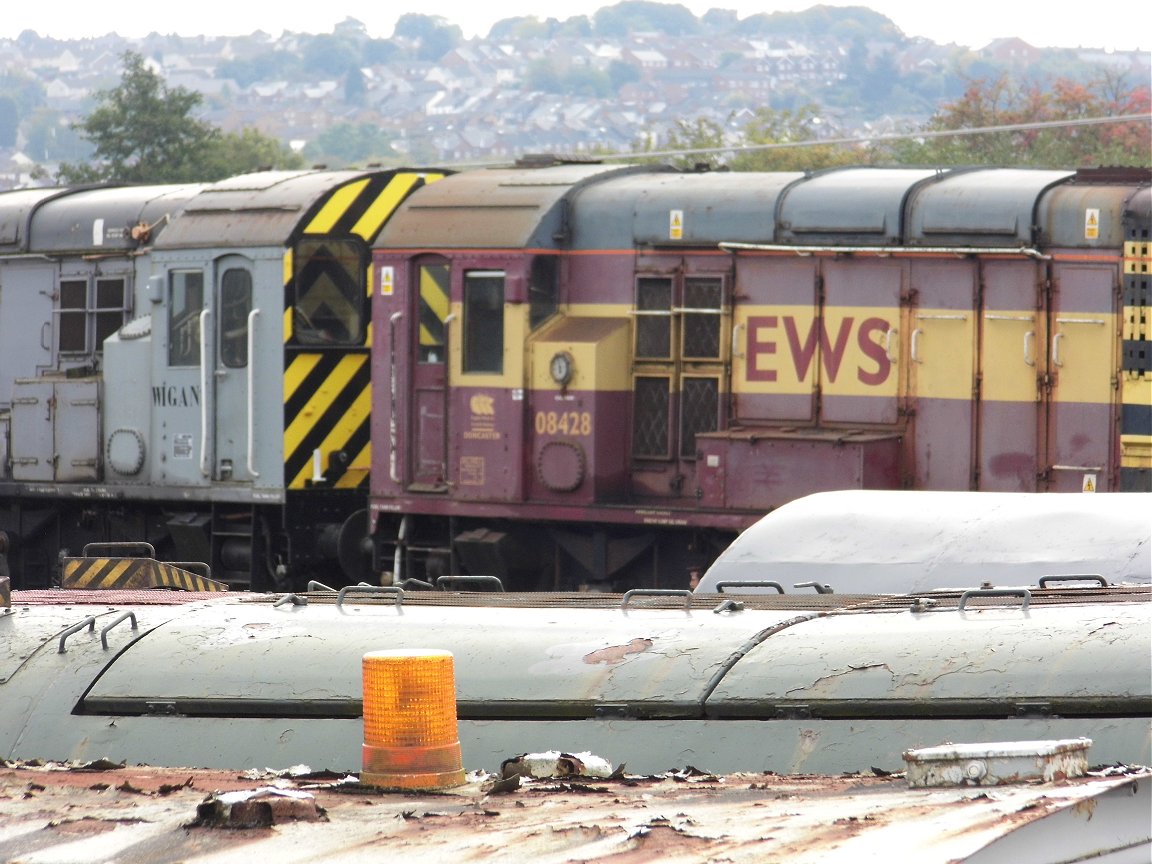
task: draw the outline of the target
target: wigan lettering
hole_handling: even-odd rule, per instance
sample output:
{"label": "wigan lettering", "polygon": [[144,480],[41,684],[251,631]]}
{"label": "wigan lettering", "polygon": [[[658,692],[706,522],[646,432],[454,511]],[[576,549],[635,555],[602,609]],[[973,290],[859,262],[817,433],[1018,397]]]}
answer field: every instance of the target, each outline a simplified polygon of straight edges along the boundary
{"label": "wigan lettering", "polygon": [[797,380],[806,380],[818,352],[825,379],[830,383],[836,383],[849,345],[854,341],[864,359],[855,369],[855,379],[868,386],[878,386],[889,379],[892,365],[882,341],[890,326],[886,319],[870,316],[857,323],[855,316],[846,316],[837,323],[822,319],[809,322],[806,331],[794,316],[770,316],[749,316],[747,325],[746,376],[749,382],[776,382],[790,359]]}
{"label": "wigan lettering", "polygon": [[200,387],[193,385],[181,385],[181,386],[161,384],[152,386],[152,398],[154,407],[199,407],[201,403]]}

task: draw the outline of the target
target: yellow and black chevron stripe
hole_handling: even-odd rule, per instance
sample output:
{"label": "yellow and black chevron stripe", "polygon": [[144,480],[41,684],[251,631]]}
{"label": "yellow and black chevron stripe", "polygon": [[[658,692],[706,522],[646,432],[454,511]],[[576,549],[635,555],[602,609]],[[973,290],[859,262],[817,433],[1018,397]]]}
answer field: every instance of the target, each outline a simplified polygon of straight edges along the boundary
{"label": "yellow and black chevron stripe", "polygon": [[1126,226],[1128,239],[1125,245],[1124,263],[1123,318],[1121,454],[1121,491],[1152,491],[1152,349],[1149,301],[1152,294],[1152,242],[1149,238],[1151,226],[1146,215],[1144,220]]}
{"label": "yellow and black chevron stripe", "polygon": [[200,592],[228,591],[228,586],[224,583],[201,576],[175,566],[148,558],[64,558],[61,587],[67,589],[100,590],[137,590],[161,588]]}
{"label": "yellow and black chevron stripe", "polygon": [[[348,489],[366,488],[371,464],[370,435],[370,365],[371,329],[365,346],[335,351],[285,350],[284,413],[285,430],[284,447],[286,489],[308,489],[315,474],[314,454],[319,452],[319,469],[327,488]],[[358,237],[365,243],[365,261],[368,257],[369,245],[405,198],[415,190],[444,176],[442,172],[394,171],[365,176],[334,190],[305,217],[293,243],[302,237],[328,236],[341,238]],[[290,248],[285,258],[285,294],[284,335],[286,346],[292,342],[293,263]],[[369,303],[374,289],[374,273],[369,265],[365,287]]]}
{"label": "yellow and black chevron stripe", "polygon": [[421,266],[419,280],[420,303],[419,310],[419,339],[421,348],[427,350],[444,346],[444,321],[449,313],[450,303],[449,267],[445,264]]}
{"label": "yellow and black chevron stripe", "polygon": [[[320,469],[335,488],[355,488],[366,483],[370,464],[369,426],[371,397],[369,356],[366,351],[355,352],[343,351],[327,353],[301,353],[293,358],[285,375],[285,482],[288,489],[306,489],[314,473],[313,453],[319,450],[322,460]],[[343,460],[332,460],[332,453],[343,453]]]}

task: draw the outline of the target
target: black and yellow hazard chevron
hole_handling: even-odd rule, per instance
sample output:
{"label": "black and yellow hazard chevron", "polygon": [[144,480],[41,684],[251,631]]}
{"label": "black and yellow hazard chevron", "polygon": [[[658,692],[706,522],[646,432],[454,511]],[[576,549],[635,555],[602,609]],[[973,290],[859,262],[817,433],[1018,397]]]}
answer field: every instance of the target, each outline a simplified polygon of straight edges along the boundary
{"label": "black and yellow hazard chevron", "polygon": [[[291,489],[305,489],[317,474],[326,478],[326,484],[340,488],[355,488],[366,483],[370,462],[370,412],[371,400],[369,355],[363,352],[300,353],[293,356],[285,373],[285,485]],[[316,452],[320,454],[318,465],[314,460]]]}
{"label": "black and yellow hazard chevron", "polygon": [[165,563],[149,558],[87,558],[64,558],[61,588],[92,590],[139,590],[155,588],[165,588],[188,591],[207,592],[228,591],[228,586],[224,583],[198,575],[174,565]]}
{"label": "black and yellow hazard chevron", "polygon": [[444,346],[444,322],[450,310],[450,270],[447,264],[435,264],[421,267],[419,277],[419,343],[422,349],[429,350]]}
{"label": "black and yellow hazard chevron", "polygon": [[1143,219],[1132,218],[1126,226],[1127,240],[1124,251],[1122,348],[1121,491],[1152,491],[1152,340],[1152,327],[1149,323],[1150,303],[1152,296],[1152,243],[1149,239],[1152,227],[1146,214]]}
{"label": "black and yellow hazard chevron", "polygon": [[399,170],[368,175],[338,188],[315,206],[312,214],[304,219],[296,236],[292,238],[293,242],[302,235],[357,236],[368,242],[372,241],[405,198],[418,187],[443,178],[444,172],[422,172]]}
{"label": "black and yellow hazard chevron", "polygon": [[[341,489],[367,488],[371,460],[370,437],[371,380],[369,356],[371,327],[365,345],[322,351],[286,347],[284,390],[284,482],[287,489],[305,489],[313,485]],[[444,172],[393,171],[364,176],[334,190],[305,216],[293,242],[303,237],[358,238],[363,241],[367,261],[370,244],[396,209],[414,190],[444,177]],[[287,347],[292,343],[294,288],[294,268],[290,249],[285,261],[284,339]],[[372,268],[368,267],[364,284],[369,305],[375,284]]]}

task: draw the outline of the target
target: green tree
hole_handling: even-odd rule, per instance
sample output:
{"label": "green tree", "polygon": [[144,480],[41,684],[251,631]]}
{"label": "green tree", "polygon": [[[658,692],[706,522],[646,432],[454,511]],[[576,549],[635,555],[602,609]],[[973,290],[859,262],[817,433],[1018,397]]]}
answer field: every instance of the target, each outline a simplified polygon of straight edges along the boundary
{"label": "green tree", "polygon": [[182,87],[168,88],[140,54],[129,51],[123,55],[124,68],[119,86],[96,94],[97,107],[73,128],[94,147],[91,159],[85,163],[62,162],[57,177],[63,183],[112,181],[146,183],[206,182],[264,167],[296,167],[300,160],[276,141],[252,129],[230,135],[191,114],[204,99],[201,94]]}
{"label": "green tree", "polygon": [[659,157],[652,161],[666,162],[682,169],[689,169],[701,166],[716,168],[722,165],[727,154],[723,152],[713,152],[731,144],[727,139],[725,127],[716,121],[708,118],[699,117],[693,120],[677,120],[668,133],[664,142],[642,141],[639,149],[646,151],[710,151],[706,152],[689,152],[670,157]]}
{"label": "green tree", "polygon": [[245,128],[238,132],[225,132],[218,135],[199,161],[200,177],[205,180],[214,180],[245,173],[274,169],[289,170],[303,168],[304,159],[276,140],[252,128]]}
{"label": "green tree", "polygon": [[701,24],[688,8],[682,5],[652,2],[648,0],[623,0],[613,6],[600,8],[593,17],[596,34],[603,37],[624,37],[636,32],[659,32],[671,35],[690,35],[700,32]]}
{"label": "green tree", "polygon": [[326,164],[343,165],[393,159],[397,156],[390,143],[392,134],[373,123],[340,123],[326,129],[304,148],[304,155],[312,162],[322,162]]}
{"label": "green tree", "polygon": [[759,149],[744,150],[731,160],[731,168],[743,171],[789,171],[812,170],[860,163],[867,160],[859,150],[839,145],[813,143],[819,140],[822,124],[817,105],[810,104],[791,110],[757,109],[743,126],[743,140],[748,145],[805,145],[801,146],[763,146]]}
{"label": "green tree", "polygon": [[91,154],[91,147],[62,116],[59,112],[41,108],[34,111],[25,121],[23,126],[25,137],[24,152],[37,163],[50,163],[68,159],[79,160],[88,158]]}
{"label": "green tree", "polygon": [[463,34],[459,26],[451,24],[444,17],[412,13],[407,13],[400,16],[394,29],[394,38],[406,38],[418,42],[417,59],[421,61],[434,62],[442,57],[463,41]]}
{"label": "green tree", "polygon": [[930,133],[958,132],[1000,126],[1020,127],[1012,130],[932,137],[918,141],[896,142],[888,148],[892,157],[903,163],[946,165],[1009,165],[1057,168],[1111,166],[1148,167],[1152,159],[1152,131],[1146,121],[1117,122],[1110,124],[1041,128],[1027,128],[1035,124],[1149,113],[1152,97],[1148,85],[1129,86],[1123,76],[1106,71],[1087,83],[1060,78],[1048,86],[1014,81],[1006,75],[971,81],[961,99],[945,104],[923,128]]}
{"label": "green tree", "polygon": [[62,163],[58,178],[68,183],[112,180],[147,183],[184,182],[208,179],[202,176],[197,163],[200,155],[219,135],[218,129],[190,115],[202,102],[202,95],[182,87],[169,88],[147,65],[142,55],[129,51],[122,54],[124,66],[120,84],[116,87],[96,93],[98,108],[74,126],[94,147],[94,161],[87,164]]}

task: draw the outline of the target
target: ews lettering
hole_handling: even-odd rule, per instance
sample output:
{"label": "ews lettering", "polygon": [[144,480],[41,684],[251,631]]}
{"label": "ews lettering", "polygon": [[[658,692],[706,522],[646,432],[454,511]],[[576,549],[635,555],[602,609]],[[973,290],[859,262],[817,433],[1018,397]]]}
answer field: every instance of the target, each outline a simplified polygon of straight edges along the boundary
{"label": "ews lettering", "polygon": [[886,381],[891,373],[891,363],[881,339],[889,330],[888,321],[875,317],[866,318],[857,325],[855,317],[849,316],[841,320],[833,333],[829,333],[827,320],[812,321],[804,333],[794,316],[750,316],[747,325],[746,376],[748,381],[775,382],[785,360],[777,359],[781,346],[786,345],[797,380],[804,380],[808,375],[818,349],[822,368],[828,381],[835,384],[855,328],[855,344],[869,363],[862,363],[856,367],[856,379],[867,386],[876,386]]}

